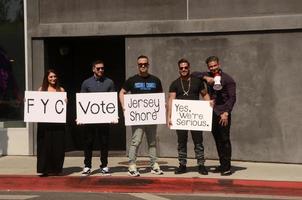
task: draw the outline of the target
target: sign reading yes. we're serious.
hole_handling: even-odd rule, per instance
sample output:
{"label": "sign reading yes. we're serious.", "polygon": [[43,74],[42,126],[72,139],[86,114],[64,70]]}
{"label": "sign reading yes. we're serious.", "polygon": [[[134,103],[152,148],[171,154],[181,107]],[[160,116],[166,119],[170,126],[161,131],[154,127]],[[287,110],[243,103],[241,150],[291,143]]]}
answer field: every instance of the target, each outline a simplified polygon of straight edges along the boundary
{"label": "sign reading yes. we're serious.", "polygon": [[171,129],[188,130],[190,130],[211,131],[212,125],[212,113],[213,109],[212,108],[209,101],[193,100],[182,100],[174,99],[172,102],[172,117],[171,115],[172,124]]}
{"label": "sign reading yes. we're serious.", "polygon": [[108,123],[117,123],[118,121],[118,112],[117,93],[115,92],[98,92],[94,93],[77,93],[76,96],[76,100],[77,106],[76,104],[77,114],[77,122],[80,123],[85,124]]}
{"label": "sign reading yes. we're serious.", "polygon": [[125,112],[124,110],[125,121],[125,125],[137,125],[160,124],[165,124],[166,122],[165,111],[165,98],[164,93],[149,93],[147,94],[128,94],[124,95],[124,104]]}
{"label": "sign reading yes. we're serious.", "polygon": [[25,91],[24,117],[24,121],[27,122],[38,122],[59,123],[65,123],[66,121],[66,92],[55,92],[35,91]]}

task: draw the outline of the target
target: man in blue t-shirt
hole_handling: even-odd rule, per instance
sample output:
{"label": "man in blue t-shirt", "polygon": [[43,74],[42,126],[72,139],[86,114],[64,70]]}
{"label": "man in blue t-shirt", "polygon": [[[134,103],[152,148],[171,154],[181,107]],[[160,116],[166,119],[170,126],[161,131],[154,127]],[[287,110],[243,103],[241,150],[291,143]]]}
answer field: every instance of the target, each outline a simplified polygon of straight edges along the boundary
{"label": "man in blue t-shirt", "polygon": [[[128,174],[135,177],[140,176],[140,174],[136,166],[137,151],[142,140],[144,132],[146,135],[149,150],[151,170],[151,173],[159,175],[163,174],[163,172],[160,168],[157,162],[156,143],[156,133],[157,125],[137,125],[132,127],[132,134],[131,141],[129,149],[129,165]],[[124,95],[129,92],[132,94],[149,93],[160,93],[163,91],[160,79],[148,73],[149,66],[148,57],[143,55],[142,55],[137,58],[138,70],[138,74],[131,77],[125,82],[122,88],[119,93],[119,98],[124,111]]]}

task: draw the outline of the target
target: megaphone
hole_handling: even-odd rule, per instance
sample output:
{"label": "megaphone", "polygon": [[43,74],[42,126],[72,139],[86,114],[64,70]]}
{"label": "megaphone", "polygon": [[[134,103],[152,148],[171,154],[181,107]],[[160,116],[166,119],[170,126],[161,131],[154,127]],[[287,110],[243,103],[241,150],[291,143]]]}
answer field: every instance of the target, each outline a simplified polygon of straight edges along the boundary
{"label": "megaphone", "polygon": [[221,80],[221,76],[219,72],[218,72],[214,74],[214,84],[213,89],[217,91],[221,90],[222,89]]}

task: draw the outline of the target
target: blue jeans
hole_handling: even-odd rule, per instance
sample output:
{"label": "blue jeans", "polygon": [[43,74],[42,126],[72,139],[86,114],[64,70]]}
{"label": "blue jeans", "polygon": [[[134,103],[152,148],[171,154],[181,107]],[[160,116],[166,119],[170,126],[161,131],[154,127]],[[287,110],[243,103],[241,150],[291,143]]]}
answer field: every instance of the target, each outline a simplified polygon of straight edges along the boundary
{"label": "blue jeans", "polygon": [[137,163],[136,162],[137,156],[137,152],[140,145],[141,144],[144,133],[146,134],[146,137],[148,145],[150,161],[150,165],[153,166],[155,162],[156,164],[157,159],[156,144],[156,135],[157,125],[141,125],[137,126],[132,126],[132,132],[131,143],[129,149],[129,165]]}

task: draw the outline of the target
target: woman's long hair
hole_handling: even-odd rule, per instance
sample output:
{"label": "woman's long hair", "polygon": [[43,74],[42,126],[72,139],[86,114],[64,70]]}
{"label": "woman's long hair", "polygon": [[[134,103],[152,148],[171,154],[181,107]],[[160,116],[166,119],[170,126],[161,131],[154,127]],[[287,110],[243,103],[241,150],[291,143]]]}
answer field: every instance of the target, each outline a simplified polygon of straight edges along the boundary
{"label": "woman's long hair", "polygon": [[60,91],[59,79],[58,76],[57,72],[53,69],[48,69],[44,76],[43,80],[42,87],[41,91],[48,91],[49,82],[48,81],[48,76],[50,73],[54,73],[57,77],[56,83],[55,85],[56,91]]}

